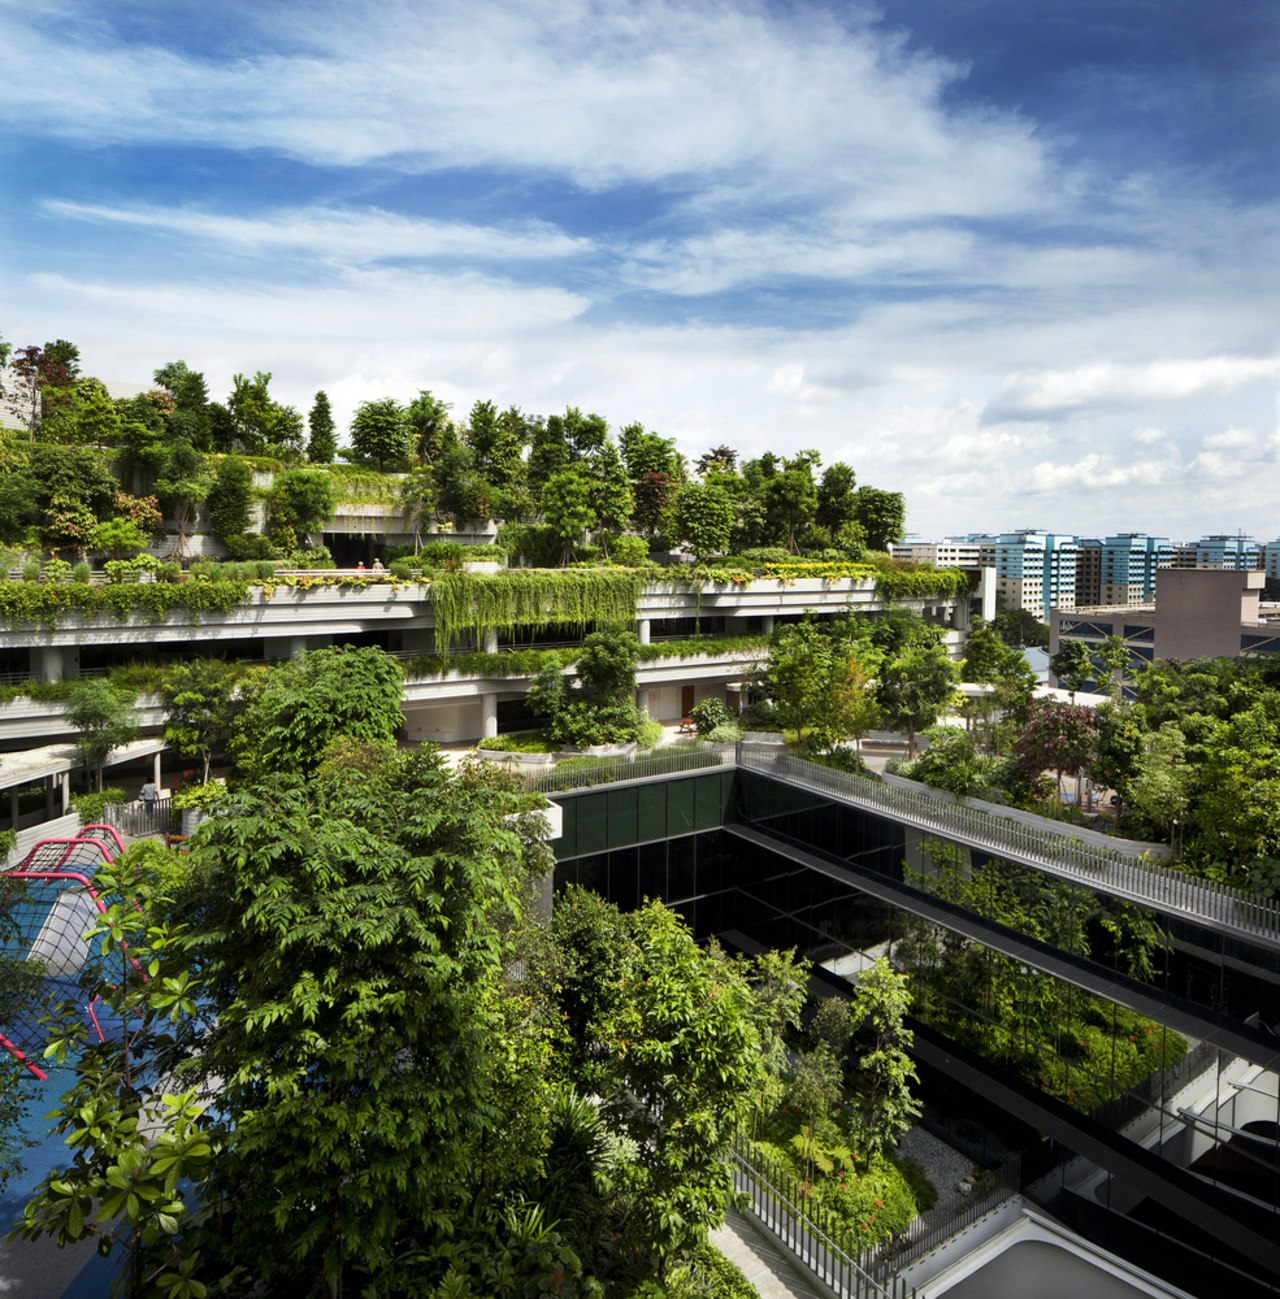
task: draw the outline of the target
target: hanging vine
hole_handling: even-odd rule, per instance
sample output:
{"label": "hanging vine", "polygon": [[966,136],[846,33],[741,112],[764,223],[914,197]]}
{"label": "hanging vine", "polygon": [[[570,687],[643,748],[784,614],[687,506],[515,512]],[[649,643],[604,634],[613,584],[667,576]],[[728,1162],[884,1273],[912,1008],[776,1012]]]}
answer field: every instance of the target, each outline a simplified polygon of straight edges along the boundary
{"label": "hanging vine", "polygon": [[510,630],[519,626],[538,629],[557,624],[583,631],[591,624],[627,624],[636,621],[638,600],[648,575],[642,571],[618,568],[550,570],[517,569],[490,575],[462,572],[441,574],[431,583],[430,592],[438,645],[447,645],[463,631]]}

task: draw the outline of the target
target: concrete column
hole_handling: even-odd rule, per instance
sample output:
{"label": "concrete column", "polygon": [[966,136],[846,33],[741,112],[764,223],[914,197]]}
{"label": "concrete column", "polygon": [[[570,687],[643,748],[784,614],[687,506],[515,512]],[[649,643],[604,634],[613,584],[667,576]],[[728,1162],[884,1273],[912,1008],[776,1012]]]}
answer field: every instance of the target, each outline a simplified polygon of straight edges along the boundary
{"label": "concrete column", "polygon": [[63,649],[55,646],[47,646],[40,649],[40,674],[42,679],[53,682],[60,681],[64,678],[65,663]]}
{"label": "concrete column", "polygon": [[495,654],[499,652],[498,639],[498,633],[496,629],[486,629],[483,634],[482,646],[483,652],[490,654]]}
{"label": "concrete column", "polygon": [[161,786],[161,766],[162,752],[157,752],[153,758],[153,762],[152,779],[158,790]]}
{"label": "concrete column", "polygon": [[765,635],[772,635],[774,628],[774,615],[763,615],[760,617],[761,629],[761,633]]}
{"label": "concrete column", "polygon": [[309,639],[306,635],[296,635],[290,637],[288,641],[288,656],[292,659],[300,659],[311,647]]}
{"label": "concrete column", "polygon": [[636,707],[643,712],[647,713],[648,705],[648,688],[638,688],[636,692]]}
{"label": "concrete column", "polygon": [[638,623],[638,634],[641,645],[647,645],[651,644],[651,621],[648,619],[641,619]]}
{"label": "concrete column", "polygon": [[62,774],[60,778],[61,794],[61,814],[66,814],[69,808],[70,798],[70,791],[71,773],[67,772]]}
{"label": "concrete column", "polygon": [[498,699],[497,692],[481,695],[482,715],[482,738],[494,738],[498,733],[497,707]]}

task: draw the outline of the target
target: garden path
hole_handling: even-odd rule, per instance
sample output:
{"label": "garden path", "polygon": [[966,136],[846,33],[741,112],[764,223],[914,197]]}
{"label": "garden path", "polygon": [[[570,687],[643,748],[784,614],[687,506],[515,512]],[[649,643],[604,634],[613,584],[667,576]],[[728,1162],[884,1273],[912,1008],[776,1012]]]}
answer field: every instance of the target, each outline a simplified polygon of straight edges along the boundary
{"label": "garden path", "polygon": [[727,1258],[740,1269],[762,1299],[821,1299],[822,1294],[783,1250],[744,1215],[731,1211],[722,1227],[711,1234],[711,1243]]}

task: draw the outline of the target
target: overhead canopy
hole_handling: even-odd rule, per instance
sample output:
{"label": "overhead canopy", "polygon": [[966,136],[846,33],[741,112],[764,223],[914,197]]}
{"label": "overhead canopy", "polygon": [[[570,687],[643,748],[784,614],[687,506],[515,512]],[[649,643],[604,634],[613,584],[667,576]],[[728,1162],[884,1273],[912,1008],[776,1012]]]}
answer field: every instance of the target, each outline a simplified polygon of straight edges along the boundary
{"label": "overhead canopy", "polygon": [[[52,776],[63,775],[84,766],[73,744],[46,746],[15,753],[0,754],[0,791]],[[104,766],[111,767],[154,755],[165,750],[166,746],[162,739],[154,737],[136,740],[113,750]]]}

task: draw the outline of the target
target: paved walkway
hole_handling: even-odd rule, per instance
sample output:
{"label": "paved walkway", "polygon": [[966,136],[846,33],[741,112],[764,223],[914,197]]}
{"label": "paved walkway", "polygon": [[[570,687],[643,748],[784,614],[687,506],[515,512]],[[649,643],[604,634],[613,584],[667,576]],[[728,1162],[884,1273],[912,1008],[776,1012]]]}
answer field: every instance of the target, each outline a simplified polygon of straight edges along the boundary
{"label": "paved walkway", "polygon": [[731,1211],[723,1227],[711,1234],[711,1243],[742,1271],[762,1299],[822,1299],[822,1294],[790,1258],[745,1215]]}

